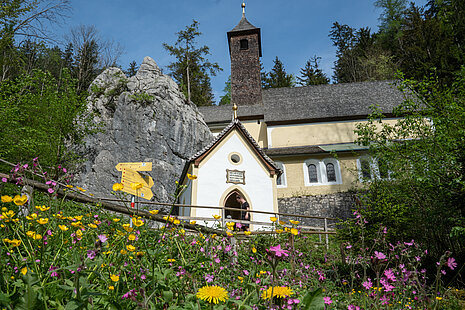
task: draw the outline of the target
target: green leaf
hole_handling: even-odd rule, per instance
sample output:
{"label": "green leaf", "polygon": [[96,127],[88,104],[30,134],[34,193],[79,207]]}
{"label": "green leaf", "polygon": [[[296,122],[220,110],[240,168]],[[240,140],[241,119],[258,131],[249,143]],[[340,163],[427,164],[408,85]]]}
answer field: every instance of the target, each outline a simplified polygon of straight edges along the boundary
{"label": "green leaf", "polygon": [[309,291],[306,295],[303,300],[303,308],[301,309],[308,310],[324,310],[325,307],[324,304],[323,296],[321,288],[318,289],[314,291]]}

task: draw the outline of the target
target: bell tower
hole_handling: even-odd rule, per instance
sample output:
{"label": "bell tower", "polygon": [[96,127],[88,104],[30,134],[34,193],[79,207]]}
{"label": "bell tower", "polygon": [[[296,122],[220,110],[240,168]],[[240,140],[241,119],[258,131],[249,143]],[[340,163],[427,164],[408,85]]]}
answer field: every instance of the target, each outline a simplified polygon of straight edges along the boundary
{"label": "bell tower", "polygon": [[261,82],[260,69],[261,45],[260,29],[252,25],[245,17],[245,3],[242,3],[242,17],[237,26],[227,33],[231,60],[231,103],[241,106],[248,105],[262,104]]}

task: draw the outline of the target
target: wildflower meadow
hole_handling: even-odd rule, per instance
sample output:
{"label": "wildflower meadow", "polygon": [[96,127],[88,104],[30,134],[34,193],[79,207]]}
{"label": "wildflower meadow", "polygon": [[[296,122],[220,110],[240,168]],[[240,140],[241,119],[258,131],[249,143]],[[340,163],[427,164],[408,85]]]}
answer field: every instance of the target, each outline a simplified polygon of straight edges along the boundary
{"label": "wildflower meadow", "polygon": [[[304,233],[299,226],[299,221],[285,222],[270,216],[271,231],[267,234],[259,234],[239,232],[237,223],[227,222],[223,228],[217,215],[209,233],[204,231],[202,223],[184,222],[173,216],[163,215],[164,224],[156,227],[149,218],[138,216],[136,210],[131,217],[106,210],[99,204],[77,203],[55,195],[60,187],[68,191],[86,191],[70,184],[69,172],[60,166],[61,181],[53,181],[43,174],[44,182],[51,189],[42,193],[34,192],[32,205],[25,209],[28,198],[20,193],[22,185],[20,172],[30,169],[21,164],[12,174],[1,179],[0,254],[0,309],[296,309],[464,309],[464,290],[460,288],[456,276],[463,268],[449,251],[437,259],[434,272],[427,272],[424,263],[429,254],[427,247],[414,241],[391,243],[384,238],[390,227],[380,227],[377,238],[368,242],[363,237],[364,226],[370,225],[356,210],[351,221],[360,228],[361,233],[358,244],[331,237],[329,249],[319,243],[318,236]],[[118,183],[113,186],[113,195],[120,197],[121,187]],[[155,216],[159,211],[155,208],[146,210]]]}

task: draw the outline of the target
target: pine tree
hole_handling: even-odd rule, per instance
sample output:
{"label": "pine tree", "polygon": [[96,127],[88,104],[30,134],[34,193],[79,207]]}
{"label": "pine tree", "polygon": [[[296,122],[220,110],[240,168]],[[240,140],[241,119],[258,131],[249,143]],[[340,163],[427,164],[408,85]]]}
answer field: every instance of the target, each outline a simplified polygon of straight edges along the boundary
{"label": "pine tree", "polygon": [[306,63],[305,67],[300,70],[300,77],[297,77],[298,83],[299,85],[304,86],[316,85],[327,84],[329,83],[329,79],[323,72],[319,67],[319,61],[321,57],[314,56],[309,60]]}
{"label": "pine tree", "polygon": [[210,54],[208,46],[196,47],[196,38],[202,34],[198,29],[199,23],[193,19],[193,23],[177,33],[178,38],[174,45],[169,45],[163,42],[163,47],[173,56],[176,58],[176,62],[172,62],[167,66],[170,71],[169,75],[176,81],[186,96],[187,99],[199,106],[206,105],[210,105],[214,102],[214,98],[211,87],[210,79],[210,75],[215,76],[217,72],[222,70],[217,63],[211,63],[204,57]]}
{"label": "pine tree", "polygon": [[137,65],[136,61],[132,61],[129,65],[129,67],[125,72],[125,74],[129,77],[130,77],[134,76],[137,72],[138,68],[137,70]]}
{"label": "pine tree", "polygon": [[227,81],[225,82],[225,86],[223,90],[223,91],[225,94],[220,98],[219,105],[221,105],[230,104],[231,100],[231,76],[229,76]]}
{"label": "pine tree", "polygon": [[264,88],[266,89],[270,88],[291,87],[295,86],[295,77],[291,74],[287,74],[282,63],[277,56],[274,61],[274,65],[271,71],[265,74],[264,81]]}

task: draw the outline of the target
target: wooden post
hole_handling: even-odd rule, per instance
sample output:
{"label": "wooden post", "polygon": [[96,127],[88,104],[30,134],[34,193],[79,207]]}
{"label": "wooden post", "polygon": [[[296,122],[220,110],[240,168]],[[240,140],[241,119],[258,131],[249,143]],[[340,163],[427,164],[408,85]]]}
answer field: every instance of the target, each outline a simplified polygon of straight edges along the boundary
{"label": "wooden post", "polygon": [[324,230],[326,234],[325,235],[325,240],[326,248],[328,251],[329,247],[329,237],[327,233],[328,231],[328,227],[327,218],[324,218]]}

